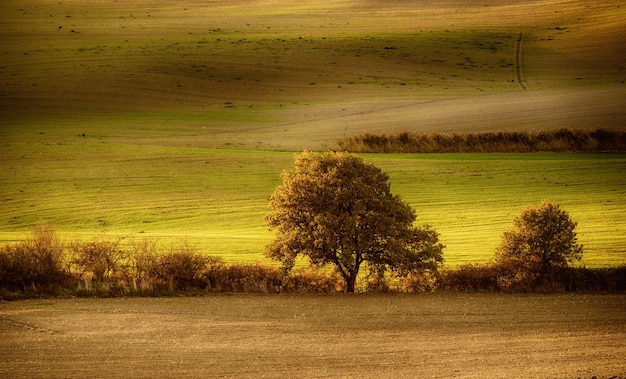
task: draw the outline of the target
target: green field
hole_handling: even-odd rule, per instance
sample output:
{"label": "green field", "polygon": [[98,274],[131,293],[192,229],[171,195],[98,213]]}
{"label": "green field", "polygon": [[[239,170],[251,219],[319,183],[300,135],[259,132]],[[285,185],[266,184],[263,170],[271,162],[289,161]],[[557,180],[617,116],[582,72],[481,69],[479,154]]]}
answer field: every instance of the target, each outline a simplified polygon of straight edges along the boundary
{"label": "green field", "polygon": [[[66,238],[90,238],[99,232],[136,238],[148,237],[167,241],[187,239],[204,252],[221,256],[232,262],[266,262],[261,249],[272,237],[262,218],[269,211],[267,198],[280,183],[280,172],[293,166],[294,153],[173,147],[143,146],[95,138],[73,136],[62,144],[32,143],[38,138],[48,142],[53,137],[35,135],[28,145],[33,151],[18,149],[19,142],[12,143],[16,165],[6,165],[0,180],[5,196],[0,222],[6,226],[0,236],[5,241],[24,238],[31,225],[49,221]],[[511,228],[513,219],[526,204],[536,204],[545,199],[556,201],[579,223],[579,237],[586,250],[583,262],[591,267],[625,264],[626,222],[623,210],[626,203],[626,159],[623,155],[595,154],[443,154],[439,155],[363,155],[390,175],[393,190],[416,209],[419,222],[431,224],[441,233],[447,265],[453,265],[490,260],[503,232]]]}
{"label": "green field", "polygon": [[517,295],[436,293],[419,295],[291,296],[241,295],[176,298],[33,300],[0,304],[0,354],[3,358],[0,376],[15,378],[64,378],[193,377],[282,378],[287,377],[440,378],[622,378],[626,376],[626,306],[626,298],[620,295]]}
{"label": "green field", "polygon": [[[570,1],[480,2],[426,0],[415,4],[399,1],[305,1],[296,4],[280,0],[245,3],[191,0],[182,2],[129,0],[119,4],[80,0],[53,2],[8,0],[0,3],[0,62],[0,243],[22,240],[36,223],[49,222],[67,239],[90,238],[99,233],[134,238],[157,238],[167,243],[186,239],[203,251],[236,262],[267,262],[261,250],[272,237],[263,223],[268,197],[280,182],[280,171],[292,167],[294,151],[334,149],[338,138],[366,132],[469,132],[558,128],[625,128],[626,93],[623,52],[626,9],[618,0],[604,0],[587,5]],[[555,200],[579,223],[579,237],[586,250],[583,263],[592,268],[626,263],[626,157],[612,154],[503,155],[365,155],[391,175],[392,190],[416,208],[419,222],[433,225],[447,246],[444,255],[449,266],[490,260],[500,238],[524,205]]]}

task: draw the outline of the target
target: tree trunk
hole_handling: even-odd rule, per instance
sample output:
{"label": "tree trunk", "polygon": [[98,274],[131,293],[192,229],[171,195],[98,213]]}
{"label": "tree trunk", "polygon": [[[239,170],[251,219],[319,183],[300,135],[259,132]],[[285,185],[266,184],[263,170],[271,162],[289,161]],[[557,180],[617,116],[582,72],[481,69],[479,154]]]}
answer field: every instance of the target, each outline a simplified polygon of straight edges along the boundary
{"label": "tree trunk", "polygon": [[340,265],[338,261],[335,262],[336,268],[343,278],[346,284],[346,293],[355,293],[355,285],[358,274],[361,261],[357,260],[355,267],[348,268],[344,268],[344,267]]}
{"label": "tree trunk", "polygon": [[346,282],[346,293],[354,293],[355,291],[355,286],[358,274],[358,267],[352,272],[350,272],[350,275],[345,277],[344,278]]}
{"label": "tree trunk", "polygon": [[349,278],[345,278],[346,284],[346,293],[354,293],[355,291],[355,287],[356,277],[347,277]]}

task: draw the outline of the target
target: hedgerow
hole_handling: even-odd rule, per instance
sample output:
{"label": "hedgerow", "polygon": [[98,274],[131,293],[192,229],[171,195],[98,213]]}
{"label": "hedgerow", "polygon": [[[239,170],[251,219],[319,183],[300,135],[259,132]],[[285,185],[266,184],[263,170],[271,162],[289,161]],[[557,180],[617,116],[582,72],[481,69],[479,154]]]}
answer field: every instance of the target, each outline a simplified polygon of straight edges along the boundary
{"label": "hedgerow", "polygon": [[626,152],[626,131],[601,129],[591,130],[570,130],[562,127],[561,129],[542,131],[514,132],[456,133],[449,134],[439,133],[428,134],[409,132],[401,132],[393,135],[365,133],[361,135],[341,138],[338,143],[341,150],[359,153],[516,153],[539,152]]}
{"label": "hedgerow", "polygon": [[[166,247],[151,239],[126,241],[100,236],[91,241],[63,243],[49,226],[35,228],[32,237],[21,243],[0,246],[0,299],[10,299],[47,296],[79,296],[102,297],[137,296],[170,296],[176,294],[221,293],[260,293],[269,294],[292,293],[331,293],[344,291],[345,282],[334,270],[302,268],[286,272],[278,268],[256,264],[226,264],[221,259],[198,252],[186,243]],[[553,271],[549,276],[536,274],[505,261],[485,264],[467,264],[457,268],[423,272],[405,276],[372,272],[365,273],[359,280],[357,287],[360,292],[403,292],[408,293],[438,291],[495,292],[626,292],[626,266],[607,268],[563,267]]]}

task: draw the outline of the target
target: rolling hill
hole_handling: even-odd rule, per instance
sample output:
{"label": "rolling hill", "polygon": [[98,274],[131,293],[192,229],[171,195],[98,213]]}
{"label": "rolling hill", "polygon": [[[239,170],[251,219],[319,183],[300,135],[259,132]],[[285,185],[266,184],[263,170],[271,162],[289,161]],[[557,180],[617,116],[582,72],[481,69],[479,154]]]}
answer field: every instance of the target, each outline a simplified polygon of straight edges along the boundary
{"label": "rolling hill", "polygon": [[[401,131],[448,132],[574,128],[623,128],[626,124],[626,35],[626,8],[617,0],[586,2],[569,0],[459,1],[306,0],[295,3],[282,0],[236,1],[207,0],[106,2],[91,0],[68,0],[53,2],[8,0],[0,3],[0,241],[20,240],[36,222],[50,222],[69,237],[86,237],[102,231],[124,235],[142,234],[165,239],[196,237],[202,249],[249,262],[260,258],[263,244],[271,237],[262,222],[267,196],[279,182],[279,172],[293,164],[292,151],[334,149],[338,138],[367,132],[390,133]],[[591,241],[592,263],[603,265],[623,262],[624,219],[623,160],[620,156],[559,158],[541,156],[526,171],[512,172],[529,163],[523,155],[501,159],[506,167],[492,173],[489,162],[499,157],[470,157],[465,165],[457,166],[461,157],[371,157],[392,173],[393,186],[425,217],[421,221],[435,224],[448,244],[449,263],[489,259],[500,233],[524,204],[552,197],[581,218],[584,242]],[[443,187],[459,175],[464,179],[454,187]],[[465,197],[446,200],[451,192]],[[492,177],[500,178],[496,186],[490,187]]]}

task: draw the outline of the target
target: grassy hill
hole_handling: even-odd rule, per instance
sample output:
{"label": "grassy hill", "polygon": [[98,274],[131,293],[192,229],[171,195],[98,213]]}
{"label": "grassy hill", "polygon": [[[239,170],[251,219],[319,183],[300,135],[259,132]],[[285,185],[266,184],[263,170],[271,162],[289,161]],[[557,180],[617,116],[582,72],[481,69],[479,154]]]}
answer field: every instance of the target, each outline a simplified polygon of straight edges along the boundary
{"label": "grassy hill", "polygon": [[[279,182],[280,171],[293,165],[293,151],[335,148],[338,138],[366,132],[524,130],[554,128],[624,128],[626,103],[624,60],[626,10],[619,1],[604,0],[587,4],[569,1],[419,1],[307,1],[294,3],[281,0],[238,2],[187,0],[183,2],[103,2],[80,0],[45,2],[26,0],[0,3],[1,27],[0,56],[0,241],[20,239],[37,222],[52,222],[65,236],[86,238],[98,232],[169,239],[190,238],[205,251],[244,261],[262,260],[262,245],[271,238],[263,223],[267,197]],[[416,207],[421,222],[431,223],[441,232],[449,264],[488,260],[500,236],[523,205],[549,199],[560,202],[580,224],[581,240],[589,250],[591,266],[623,263],[626,228],[623,156],[541,155],[527,156],[369,156],[392,176],[393,188]]]}
{"label": "grassy hill", "polygon": [[[29,0],[3,2],[1,6],[3,25],[0,107],[7,126],[18,124],[39,126],[53,120],[79,125],[94,124],[107,128],[136,129],[139,117],[156,133],[169,128],[175,138],[180,127],[197,128],[213,148],[236,142],[247,148],[314,149],[332,146],[336,138],[357,132],[406,130],[443,131],[522,129],[562,127],[624,127],[624,58],[626,11],[619,1],[605,0],[588,4],[566,1],[503,2],[499,1],[454,2],[321,1],[290,2],[275,0],[238,3],[213,1],[104,3],[80,0],[46,4]],[[518,65],[527,90],[522,91],[516,75]]]}

